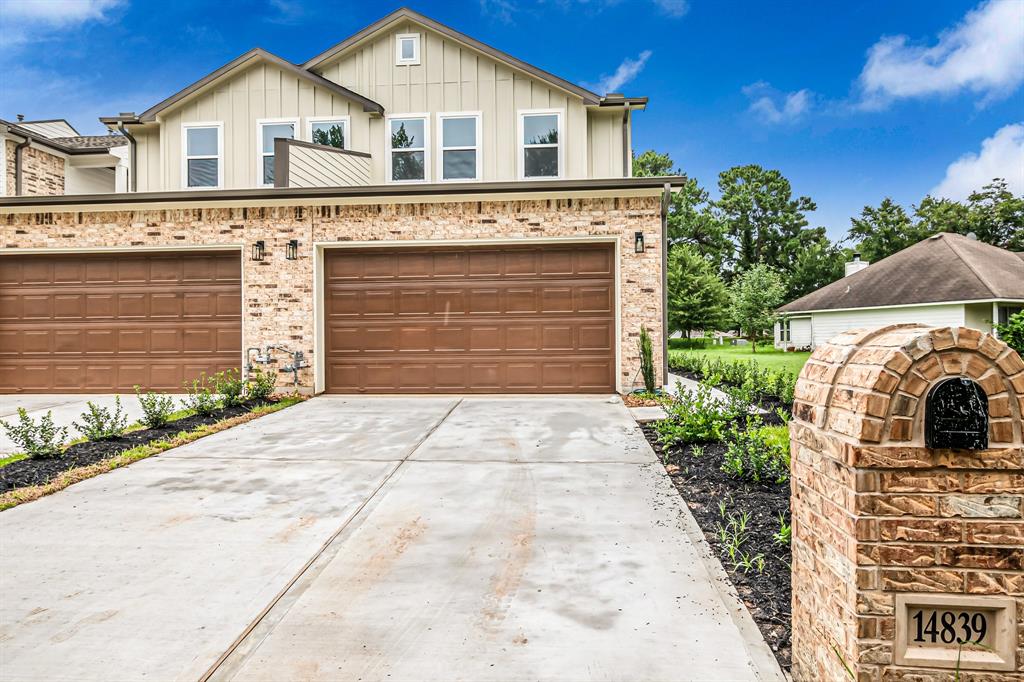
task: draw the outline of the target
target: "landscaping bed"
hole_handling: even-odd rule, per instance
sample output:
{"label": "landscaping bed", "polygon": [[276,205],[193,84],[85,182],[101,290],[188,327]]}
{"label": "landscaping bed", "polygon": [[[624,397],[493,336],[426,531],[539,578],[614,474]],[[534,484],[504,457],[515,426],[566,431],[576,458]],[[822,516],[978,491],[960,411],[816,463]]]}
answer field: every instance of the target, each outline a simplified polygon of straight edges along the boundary
{"label": "landscaping bed", "polygon": [[107,440],[77,442],[67,447],[60,457],[27,458],[14,461],[0,468],[0,494],[18,488],[49,483],[57,475],[75,468],[87,466],[112,458],[129,449],[173,436],[182,432],[192,431],[199,427],[209,425],[250,412],[253,408],[265,403],[253,402],[235,406],[216,409],[210,416],[192,415],[183,417],[158,428],[147,428],[126,432],[120,437]]}
{"label": "landscaping bed", "polygon": [[[789,543],[775,540],[780,531],[780,516],[789,524],[790,487],[788,482],[763,481],[756,483],[734,478],[721,470],[727,445],[723,443],[697,444],[699,456],[693,454],[694,444],[671,446],[664,451],[654,427],[644,424],[643,431],[653,448],[661,455],[667,471],[727,573],[739,596],[745,604],[783,669],[789,671],[791,658],[791,551]],[[737,551],[730,556],[729,544],[738,529],[729,527],[732,519],[738,524],[745,518],[743,537]],[[757,555],[763,557],[764,563],[760,569],[754,559]],[[751,561],[754,565],[743,567],[743,560]]]}
{"label": "landscaping bed", "polygon": [[683,385],[677,395],[661,397],[666,418],[643,425],[643,432],[660,457],[670,477],[783,669],[789,670],[791,657],[791,591],[790,462],[788,426],[795,377],[787,372],[767,369],[750,362],[727,362],[685,355],[673,369],[697,384]]}

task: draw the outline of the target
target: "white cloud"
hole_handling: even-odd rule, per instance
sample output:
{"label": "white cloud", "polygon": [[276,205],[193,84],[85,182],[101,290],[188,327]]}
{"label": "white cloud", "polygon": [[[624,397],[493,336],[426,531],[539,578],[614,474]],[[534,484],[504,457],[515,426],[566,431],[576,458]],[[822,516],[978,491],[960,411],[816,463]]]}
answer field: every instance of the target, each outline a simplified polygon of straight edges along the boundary
{"label": "white cloud", "polygon": [[606,94],[612,92],[617,92],[625,85],[633,80],[643,69],[652,54],[651,50],[643,50],[636,59],[627,58],[622,61],[613,74],[609,75],[602,75],[597,82],[584,85],[589,89],[599,94]]}
{"label": "white cloud", "polygon": [[654,4],[663,12],[669,16],[678,18],[683,16],[689,11],[689,4],[688,0],[654,0]]}
{"label": "white cloud", "polygon": [[860,76],[860,85],[863,92],[862,107],[880,109],[893,99],[957,93],[964,90],[984,95],[983,102],[1008,94],[1024,82],[1024,3],[1019,0],[990,0],[968,13],[958,25],[941,33],[936,44],[929,46],[913,45],[905,35],[883,37],[868,50],[867,62]]}
{"label": "white cloud", "polygon": [[1006,180],[1010,191],[1017,195],[1024,194],[1024,122],[1003,126],[993,136],[983,140],[980,153],[967,153],[948,166],[944,179],[929,193],[934,196],[958,200],[966,199],[971,192],[978,190],[995,178],[1002,178]]}
{"label": "white cloud", "polygon": [[59,30],[91,21],[101,21],[107,19],[107,13],[122,4],[122,0],[0,0],[0,55],[17,53],[23,46],[56,34]]}
{"label": "white cloud", "polygon": [[766,82],[760,81],[743,87],[742,91],[751,101],[750,105],[748,110],[764,123],[775,124],[791,123],[799,119],[812,107],[814,97],[812,92],[806,89],[786,93],[778,91]]}

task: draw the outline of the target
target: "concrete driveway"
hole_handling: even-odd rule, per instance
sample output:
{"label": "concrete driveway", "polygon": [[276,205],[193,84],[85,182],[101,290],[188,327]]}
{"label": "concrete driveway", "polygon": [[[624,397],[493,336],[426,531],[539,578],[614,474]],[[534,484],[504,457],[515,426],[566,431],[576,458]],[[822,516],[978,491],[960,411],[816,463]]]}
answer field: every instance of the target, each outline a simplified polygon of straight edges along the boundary
{"label": "concrete driveway", "polygon": [[[69,440],[79,437],[80,433],[71,425],[75,421],[80,421],[80,416],[87,408],[87,401],[113,411],[116,396],[112,394],[93,395],[73,394],[54,395],[29,394],[25,395],[0,395],[0,422],[17,423],[17,408],[24,408],[32,419],[36,420],[50,412],[57,427],[67,426]],[[143,414],[136,395],[130,394],[120,396],[122,408],[128,418],[128,424],[138,421]],[[5,429],[0,428],[0,457],[20,451],[9,438]],[[178,405],[181,401],[183,396],[173,396]]]}
{"label": "concrete driveway", "polygon": [[770,653],[738,601],[724,590],[684,506],[619,399],[606,397],[451,398],[320,398],[85,482],[52,496],[0,513],[0,674],[4,680],[697,680],[782,679]]}

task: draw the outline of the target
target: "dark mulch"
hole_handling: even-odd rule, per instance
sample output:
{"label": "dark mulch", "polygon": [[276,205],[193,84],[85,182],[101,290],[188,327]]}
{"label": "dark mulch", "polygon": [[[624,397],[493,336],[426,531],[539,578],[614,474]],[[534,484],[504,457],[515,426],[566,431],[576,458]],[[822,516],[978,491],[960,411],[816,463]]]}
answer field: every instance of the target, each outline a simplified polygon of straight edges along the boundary
{"label": "dark mulch", "polygon": [[190,431],[200,426],[213,424],[224,419],[244,414],[261,403],[252,402],[246,404],[217,410],[208,416],[193,415],[176,420],[164,427],[130,432],[120,438],[102,441],[78,443],[67,448],[61,457],[40,459],[29,458],[17,461],[0,468],[0,493],[23,487],[45,484],[61,473],[78,467],[87,466],[113,457],[131,448],[173,436],[183,431]]}
{"label": "dark mulch", "polygon": [[[773,537],[780,529],[779,515],[783,514],[789,523],[790,483],[755,484],[730,477],[720,470],[726,448],[722,443],[703,444],[703,455],[697,458],[691,454],[692,445],[671,448],[665,456],[652,426],[643,426],[643,431],[654,449],[662,456],[671,478],[730,577],[736,589],[783,668],[789,671],[791,656],[791,546],[776,544]],[[725,502],[727,514],[738,516],[749,512],[747,540],[741,549],[751,555],[764,554],[765,570],[760,573],[755,568],[748,571],[733,566],[717,534],[720,525],[726,525],[719,508],[719,502]]]}

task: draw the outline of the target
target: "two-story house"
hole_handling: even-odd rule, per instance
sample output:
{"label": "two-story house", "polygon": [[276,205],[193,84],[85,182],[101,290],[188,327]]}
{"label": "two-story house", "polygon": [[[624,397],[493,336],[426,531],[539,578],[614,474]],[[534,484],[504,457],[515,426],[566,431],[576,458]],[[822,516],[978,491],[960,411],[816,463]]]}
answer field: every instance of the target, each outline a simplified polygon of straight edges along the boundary
{"label": "two-story house", "polygon": [[0,200],[5,251],[0,258],[0,391],[103,392],[141,386],[173,391],[199,373],[268,362],[282,370],[281,381],[314,392],[605,392],[632,388],[638,365],[636,338],[642,325],[660,339],[664,312],[663,235],[666,191],[680,178],[630,178],[632,113],[645,107],[647,99],[591,92],[408,9],[400,9],[300,65],[259,49],[252,50],[144,111],[100,119],[126,144],[126,191],[80,196],[19,196]]}

